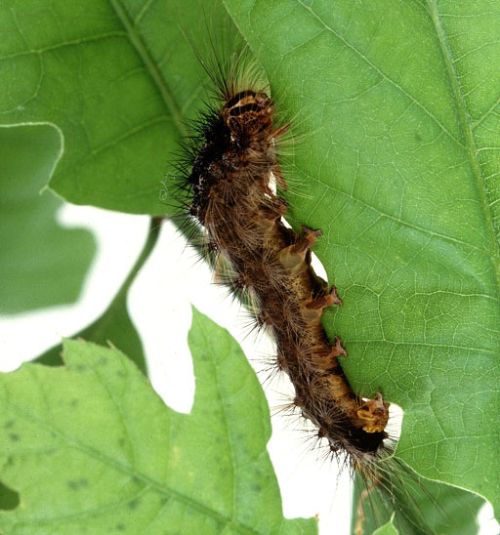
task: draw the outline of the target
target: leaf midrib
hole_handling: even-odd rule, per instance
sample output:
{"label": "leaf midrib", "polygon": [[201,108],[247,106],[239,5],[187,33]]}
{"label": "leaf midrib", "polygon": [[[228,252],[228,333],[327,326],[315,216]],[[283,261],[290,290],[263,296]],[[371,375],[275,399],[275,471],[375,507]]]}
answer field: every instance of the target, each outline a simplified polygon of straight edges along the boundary
{"label": "leaf midrib", "polygon": [[460,125],[465,141],[465,148],[470,167],[473,175],[476,192],[480,200],[481,209],[484,216],[486,231],[488,234],[491,246],[491,254],[489,257],[492,264],[492,271],[497,274],[496,289],[497,301],[500,297],[499,293],[500,283],[500,272],[496,269],[495,258],[499,256],[498,245],[496,238],[492,215],[488,207],[489,206],[484,187],[484,178],[478,161],[476,157],[477,151],[472,125],[468,118],[470,117],[467,108],[462,90],[458,80],[458,75],[453,62],[452,52],[448,44],[448,40],[441,22],[441,18],[435,0],[427,0],[427,4],[429,8],[429,14],[436,32],[437,37],[442,54],[443,60],[446,66],[449,82],[455,97],[454,101],[458,115]]}
{"label": "leaf midrib", "polygon": [[144,41],[137,28],[129,16],[126,10],[118,0],[110,0],[110,3],[120,23],[128,36],[130,42],[136,51],[157,88],[179,132],[182,136],[186,136],[187,132],[182,117],[179,107],[176,102],[171,91],[166,82],[161,72],[158,68]]}

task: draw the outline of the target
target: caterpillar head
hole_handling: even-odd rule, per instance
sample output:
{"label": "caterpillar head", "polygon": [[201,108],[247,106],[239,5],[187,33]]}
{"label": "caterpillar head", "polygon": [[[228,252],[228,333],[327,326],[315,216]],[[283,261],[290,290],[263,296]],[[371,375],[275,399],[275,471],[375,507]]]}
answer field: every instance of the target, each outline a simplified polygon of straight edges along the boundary
{"label": "caterpillar head", "polygon": [[222,111],[222,115],[225,122],[231,133],[231,137],[233,141],[237,141],[242,138],[250,138],[262,133],[266,134],[268,130],[272,127],[273,103],[270,97],[262,91],[245,90],[237,93],[225,104]]}

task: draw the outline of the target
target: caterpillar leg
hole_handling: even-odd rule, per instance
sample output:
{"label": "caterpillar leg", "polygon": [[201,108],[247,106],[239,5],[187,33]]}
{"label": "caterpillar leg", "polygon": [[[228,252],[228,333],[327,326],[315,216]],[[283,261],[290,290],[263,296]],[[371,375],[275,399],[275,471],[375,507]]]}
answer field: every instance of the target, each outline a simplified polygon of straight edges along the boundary
{"label": "caterpillar leg", "polygon": [[308,268],[306,261],[306,256],[312,246],[321,235],[323,231],[319,230],[314,230],[307,227],[303,227],[302,235],[295,243],[283,249],[279,252],[279,259],[282,265],[287,268],[293,273],[297,273],[304,269]]}
{"label": "caterpillar leg", "polygon": [[322,236],[322,230],[318,229],[315,230],[305,226],[303,226],[301,236],[294,245],[291,246],[296,254],[304,254],[314,245],[318,238]]}
{"label": "caterpillar leg", "polygon": [[343,346],[342,342],[340,338],[341,337],[336,336],[334,340],[334,343],[331,348],[331,355],[335,357],[344,356],[342,357],[347,357],[347,352]]}
{"label": "caterpillar leg", "polygon": [[339,367],[338,358],[342,356],[347,357],[347,352],[343,346],[340,337],[336,336],[334,342],[329,348],[327,346],[326,351],[316,351],[311,359],[315,364],[323,369],[327,370],[331,370],[335,369]]}
{"label": "caterpillar leg", "polygon": [[315,298],[306,305],[307,308],[312,309],[323,309],[333,305],[341,305],[342,301],[338,295],[337,290],[335,286],[333,286],[328,293],[319,296]]}

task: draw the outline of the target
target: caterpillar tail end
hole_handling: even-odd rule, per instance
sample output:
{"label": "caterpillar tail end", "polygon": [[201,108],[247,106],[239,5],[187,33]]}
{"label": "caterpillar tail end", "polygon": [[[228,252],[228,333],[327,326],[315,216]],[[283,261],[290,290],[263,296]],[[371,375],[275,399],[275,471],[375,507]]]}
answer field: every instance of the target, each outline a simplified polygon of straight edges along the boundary
{"label": "caterpillar tail end", "polygon": [[389,419],[389,403],[383,401],[382,394],[378,392],[374,399],[366,401],[357,411],[357,417],[360,421],[363,430],[368,433],[379,433],[384,431]]}

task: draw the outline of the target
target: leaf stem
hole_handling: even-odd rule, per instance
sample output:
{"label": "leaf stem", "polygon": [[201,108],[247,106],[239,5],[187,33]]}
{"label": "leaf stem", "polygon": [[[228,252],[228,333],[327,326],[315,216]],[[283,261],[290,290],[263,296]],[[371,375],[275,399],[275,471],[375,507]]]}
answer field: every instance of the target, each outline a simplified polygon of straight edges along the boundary
{"label": "leaf stem", "polygon": [[114,301],[121,296],[126,294],[136,277],[139,271],[140,271],[156,245],[160,233],[163,217],[151,217],[147,238],[142,249],[135,263],[112,301]]}

